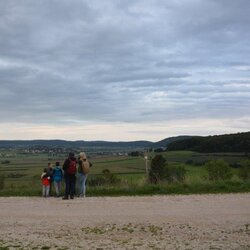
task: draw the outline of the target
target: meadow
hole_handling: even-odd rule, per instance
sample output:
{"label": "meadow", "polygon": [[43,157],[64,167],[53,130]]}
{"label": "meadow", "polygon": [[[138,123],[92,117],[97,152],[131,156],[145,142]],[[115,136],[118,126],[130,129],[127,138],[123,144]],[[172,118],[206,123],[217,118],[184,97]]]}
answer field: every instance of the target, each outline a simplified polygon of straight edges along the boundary
{"label": "meadow", "polygon": [[[169,165],[179,166],[180,165],[185,166],[186,172],[186,177],[183,183],[169,183],[149,184],[146,172],[146,161],[144,157],[135,157],[120,155],[101,155],[90,154],[90,160],[93,164],[89,177],[88,196],[103,196],[108,195],[112,196],[125,195],[142,195],[165,194],[180,194],[203,193],[250,192],[250,182],[241,180],[238,176],[238,168],[232,168],[233,175],[231,180],[214,182],[208,180],[206,171],[204,167],[204,162],[216,159],[223,159],[234,167],[243,160],[247,159],[247,155],[242,153],[229,153],[203,154],[190,151],[171,151],[161,153],[166,159]],[[0,190],[0,196],[41,196],[41,184],[40,177],[43,170],[49,162],[54,163],[59,160],[62,165],[66,155],[62,153],[57,154],[39,153],[30,153],[20,152],[13,150],[0,150],[0,174],[2,179],[4,175],[4,185]],[[93,179],[102,176],[105,169],[108,169],[115,177],[116,182],[103,185],[91,185]],[[150,167],[150,160],[157,154],[152,152],[148,154],[148,167]]]}

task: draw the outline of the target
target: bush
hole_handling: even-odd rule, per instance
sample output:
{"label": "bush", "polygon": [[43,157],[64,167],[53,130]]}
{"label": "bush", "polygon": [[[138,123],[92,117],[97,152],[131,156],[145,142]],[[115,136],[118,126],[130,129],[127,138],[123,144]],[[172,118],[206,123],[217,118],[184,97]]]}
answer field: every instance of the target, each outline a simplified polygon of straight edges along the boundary
{"label": "bush", "polygon": [[88,183],[89,183],[90,186],[96,186],[111,185],[118,184],[120,181],[120,179],[112,173],[111,173],[109,169],[104,169],[101,176],[99,176],[89,179]]}
{"label": "bush", "polygon": [[10,164],[10,160],[4,160],[0,162],[3,164]]}
{"label": "bush", "polygon": [[186,172],[186,170],[184,166],[167,166],[165,176],[166,180],[171,183],[174,182],[183,182],[185,178]]}
{"label": "bush", "polygon": [[165,149],[163,148],[157,148],[153,151],[159,153],[160,153],[165,151]]}
{"label": "bush", "polygon": [[235,163],[231,163],[230,166],[230,167],[235,168],[240,168],[241,166],[241,164],[237,162],[233,162]]}
{"label": "bush", "polygon": [[109,169],[105,169],[102,171],[103,175],[103,176],[105,180],[106,184],[117,184],[119,181],[118,177],[116,176],[112,173],[111,173]]}
{"label": "bush", "polygon": [[228,163],[227,163],[222,159],[218,159],[220,160],[215,160],[207,162],[205,165],[205,169],[207,170],[208,174],[208,178],[213,181],[222,180],[231,179],[232,175],[232,172],[230,167]]}
{"label": "bush", "polygon": [[239,177],[244,180],[250,179],[250,160],[246,160],[241,163],[241,167],[239,169]]}
{"label": "bush", "polygon": [[192,159],[188,159],[186,162],[187,165],[192,165],[193,164],[193,160]]}
{"label": "bush", "polygon": [[156,184],[160,182],[161,181],[166,181],[171,183],[174,182],[182,182],[185,178],[186,170],[184,166],[169,166],[167,163],[165,158],[161,155],[156,155],[152,160],[151,164],[151,168],[149,174],[149,179],[150,183]]}
{"label": "bush", "polygon": [[132,151],[134,152],[130,152],[129,155],[130,156],[137,157],[141,155],[142,155],[142,153],[138,151]]}

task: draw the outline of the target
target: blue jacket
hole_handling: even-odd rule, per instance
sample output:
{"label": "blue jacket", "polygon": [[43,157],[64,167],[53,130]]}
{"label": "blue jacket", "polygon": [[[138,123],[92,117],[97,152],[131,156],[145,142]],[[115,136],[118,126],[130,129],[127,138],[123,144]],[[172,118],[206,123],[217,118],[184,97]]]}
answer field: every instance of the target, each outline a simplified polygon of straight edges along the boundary
{"label": "blue jacket", "polygon": [[61,181],[63,178],[63,172],[61,168],[62,167],[56,166],[53,170],[53,180],[57,182]]}

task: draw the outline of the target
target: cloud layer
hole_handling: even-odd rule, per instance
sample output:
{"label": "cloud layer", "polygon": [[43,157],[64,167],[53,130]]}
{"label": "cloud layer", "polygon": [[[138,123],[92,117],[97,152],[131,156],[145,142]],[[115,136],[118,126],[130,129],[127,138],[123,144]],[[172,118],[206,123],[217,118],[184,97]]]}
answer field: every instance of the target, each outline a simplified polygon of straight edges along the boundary
{"label": "cloud layer", "polygon": [[[212,130],[204,124],[197,132],[193,131],[191,121],[225,120],[231,123],[238,121],[239,126],[231,130],[249,131],[250,85],[250,35],[248,31],[250,24],[250,2],[246,0],[231,0],[207,1],[201,0],[173,1],[97,1],[79,0],[71,1],[47,0],[0,1],[0,114],[2,126],[7,129],[18,124],[32,124],[36,126],[63,126],[67,127],[106,124],[101,131],[107,133],[106,125],[111,126],[117,124],[135,124],[143,126],[150,126],[154,123],[159,124],[187,124],[192,134],[208,134]],[[146,132],[135,137],[131,132],[131,139],[136,138],[157,138],[157,130],[154,135]],[[178,132],[166,129],[166,137]],[[39,137],[39,133],[33,132],[26,137]],[[123,140],[130,139],[128,133],[124,133]],[[217,130],[213,127],[212,131],[223,133],[223,129]],[[22,137],[21,130],[14,135]],[[225,132],[230,131],[226,125]],[[93,135],[92,139],[100,139]]]}

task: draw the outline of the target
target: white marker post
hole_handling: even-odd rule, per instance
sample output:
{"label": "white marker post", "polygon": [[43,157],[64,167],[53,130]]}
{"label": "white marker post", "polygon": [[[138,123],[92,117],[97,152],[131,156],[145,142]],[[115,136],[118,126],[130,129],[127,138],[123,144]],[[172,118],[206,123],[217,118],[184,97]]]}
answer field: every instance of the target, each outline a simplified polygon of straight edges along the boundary
{"label": "white marker post", "polygon": [[148,156],[146,156],[148,155],[144,156],[145,162],[145,166],[146,174],[148,177]]}

